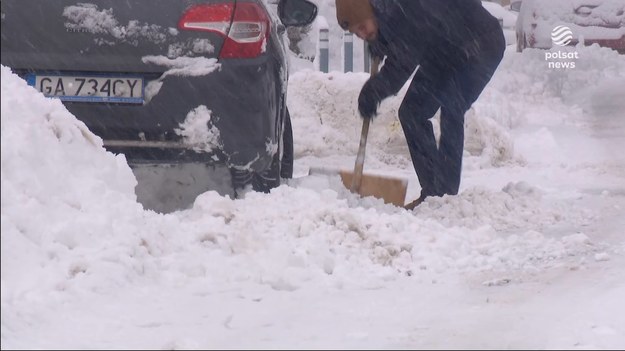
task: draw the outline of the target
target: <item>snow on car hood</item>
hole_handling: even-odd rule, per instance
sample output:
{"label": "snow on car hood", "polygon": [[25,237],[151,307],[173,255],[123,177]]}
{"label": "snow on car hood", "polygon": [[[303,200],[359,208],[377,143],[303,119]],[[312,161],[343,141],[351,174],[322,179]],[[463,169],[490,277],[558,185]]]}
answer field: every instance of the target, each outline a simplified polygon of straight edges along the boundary
{"label": "snow on car hood", "polygon": [[560,0],[550,1],[540,2],[537,6],[536,14],[538,18],[550,21],[556,20],[584,27],[593,26],[612,28],[620,28],[625,27],[625,0],[576,0],[572,1],[568,0],[564,1]]}
{"label": "snow on car hood", "polygon": [[549,1],[541,2],[536,6],[539,10],[535,11],[538,19],[538,26],[542,27],[543,31],[548,31],[547,34],[557,25],[564,24],[570,27],[573,32],[574,36],[578,38],[582,36],[587,39],[618,39],[625,36],[625,0],[586,0],[564,1],[560,0],[558,1]]}

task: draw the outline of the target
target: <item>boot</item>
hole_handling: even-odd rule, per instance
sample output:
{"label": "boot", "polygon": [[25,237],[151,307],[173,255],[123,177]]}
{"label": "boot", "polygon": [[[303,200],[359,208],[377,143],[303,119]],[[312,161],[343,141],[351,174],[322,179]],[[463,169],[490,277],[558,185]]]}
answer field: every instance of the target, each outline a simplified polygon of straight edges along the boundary
{"label": "boot", "polygon": [[424,202],[427,196],[423,195],[422,194],[419,198],[408,204],[403,207],[407,210],[413,211],[411,210],[413,210],[423,202]]}

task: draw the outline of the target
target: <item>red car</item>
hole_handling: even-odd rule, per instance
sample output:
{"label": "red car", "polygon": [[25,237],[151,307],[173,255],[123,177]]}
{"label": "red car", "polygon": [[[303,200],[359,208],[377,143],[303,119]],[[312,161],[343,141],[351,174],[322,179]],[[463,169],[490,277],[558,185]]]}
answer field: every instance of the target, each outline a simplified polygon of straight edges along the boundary
{"label": "red car", "polygon": [[517,51],[521,52],[524,48],[537,48],[548,49],[554,46],[576,45],[581,42],[585,45],[596,44],[616,50],[621,54],[625,54],[625,0],[523,0],[516,25],[517,45]]}

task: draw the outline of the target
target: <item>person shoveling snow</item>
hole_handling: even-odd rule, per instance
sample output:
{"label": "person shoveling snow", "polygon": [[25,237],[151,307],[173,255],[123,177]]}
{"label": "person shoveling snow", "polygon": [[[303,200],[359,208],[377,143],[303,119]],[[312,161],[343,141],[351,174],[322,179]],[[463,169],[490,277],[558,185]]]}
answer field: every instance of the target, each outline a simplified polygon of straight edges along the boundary
{"label": "person shoveling snow", "polygon": [[[429,196],[457,195],[460,184],[464,138],[464,115],[478,98],[499,65],[505,49],[505,40],[497,19],[481,6],[481,2],[476,0],[458,1],[443,0],[433,1],[401,0],[336,0],[337,19],[340,26],[369,42],[372,56],[386,59],[379,73],[365,83],[359,95],[358,106],[361,118],[372,119],[377,113],[377,107],[385,98],[397,94],[419,65],[399,110],[399,117],[422,190],[419,198],[404,207],[412,210]],[[438,147],[430,120],[441,108],[441,134]]]}

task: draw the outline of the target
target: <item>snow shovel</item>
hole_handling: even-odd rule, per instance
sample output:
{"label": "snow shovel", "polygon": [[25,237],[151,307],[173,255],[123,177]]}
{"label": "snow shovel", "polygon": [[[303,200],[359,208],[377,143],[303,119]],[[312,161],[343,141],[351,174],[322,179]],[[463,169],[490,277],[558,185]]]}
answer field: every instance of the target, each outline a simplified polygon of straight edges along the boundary
{"label": "snow shovel", "polygon": [[[366,146],[370,122],[370,119],[363,118],[363,122],[360,142],[353,172],[343,170],[333,171],[326,168],[311,168],[309,174],[321,173],[326,174],[338,173],[345,187],[351,191],[364,197],[371,196],[379,199],[383,199],[385,203],[394,205],[400,207],[404,206],[405,199],[407,188],[407,180],[399,178],[379,175],[363,174],[364,163]],[[371,74],[371,78],[376,74],[380,63],[379,58],[372,59]]]}

